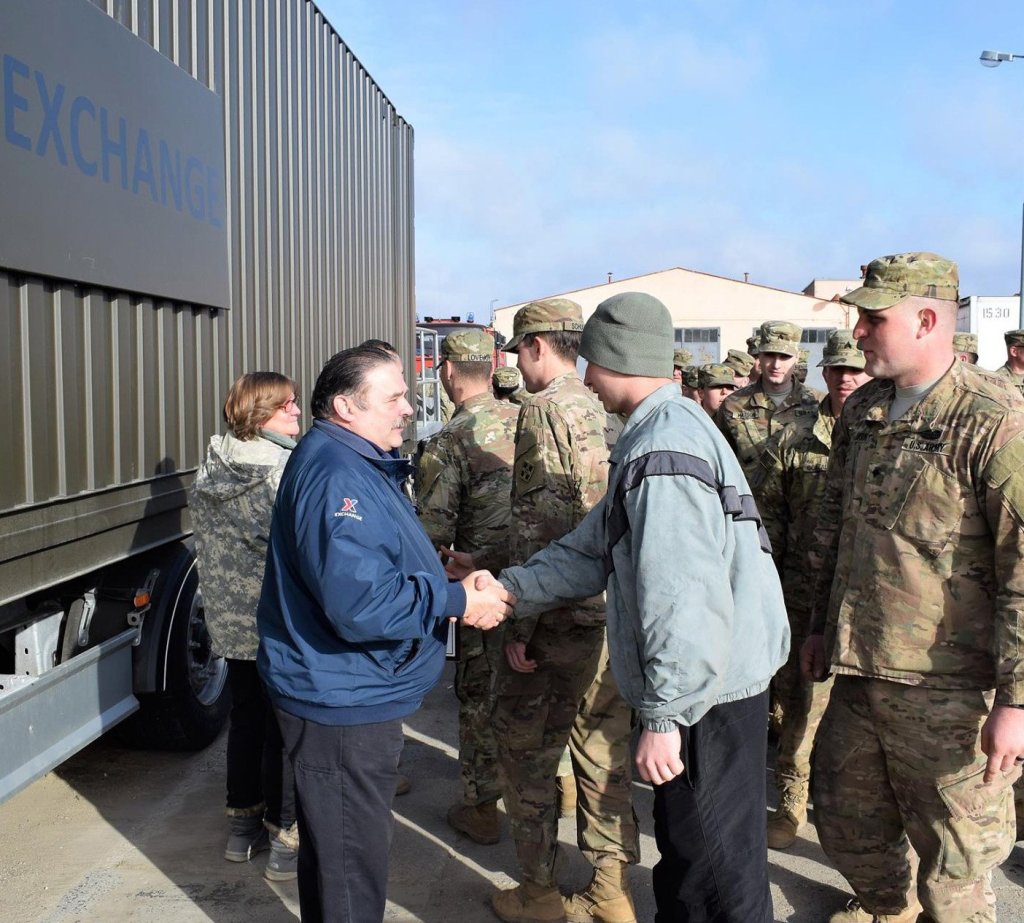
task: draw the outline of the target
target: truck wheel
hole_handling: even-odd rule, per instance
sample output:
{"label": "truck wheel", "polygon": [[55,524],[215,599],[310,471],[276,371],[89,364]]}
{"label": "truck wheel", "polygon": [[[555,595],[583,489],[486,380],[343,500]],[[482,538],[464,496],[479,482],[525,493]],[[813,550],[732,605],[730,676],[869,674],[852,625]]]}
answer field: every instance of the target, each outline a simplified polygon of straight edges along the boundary
{"label": "truck wheel", "polygon": [[199,750],[210,744],[222,730],[230,708],[230,692],[227,682],[227,662],[214,654],[206,623],[195,558],[186,546],[178,545],[179,551],[158,580],[154,592],[154,606],[168,607],[167,620],[169,624],[164,651],[166,666],[165,691],[139,696],[142,709],[119,726],[121,739],[134,746],[172,750]]}

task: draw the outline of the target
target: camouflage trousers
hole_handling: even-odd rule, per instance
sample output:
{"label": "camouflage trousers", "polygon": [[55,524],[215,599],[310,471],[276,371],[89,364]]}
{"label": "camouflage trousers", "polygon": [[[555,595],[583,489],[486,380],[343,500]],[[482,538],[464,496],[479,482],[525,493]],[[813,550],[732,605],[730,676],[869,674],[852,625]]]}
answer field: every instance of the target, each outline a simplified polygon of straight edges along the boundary
{"label": "camouflage trousers", "polygon": [[[795,640],[788,659],[772,680],[772,692],[782,708],[776,764],[776,783],[780,792],[799,786],[804,800],[811,772],[811,756],[816,734],[828,704],[833,681],[831,677],[823,683],[808,682],[801,674],[799,662],[800,644]],[[799,634],[794,632],[793,639],[799,639]]]}
{"label": "camouflage trousers", "polygon": [[494,725],[504,783],[504,800],[523,878],[546,887],[554,883],[558,841],[559,800],[555,780],[560,758],[568,742],[576,781],[578,846],[592,865],[639,862],[639,834],[631,796],[631,710],[619,694],[611,674],[604,626],[576,626],[564,613],[556,611],[541,616],[527,649],[527,655],[539,663],[535,673],[515,673],[504,663],[499,676]]}
{"label": "camouflage trousers", "polygon": [[866,911],[876,914],[897,914],[919,904],[934,923],[985,923],[997,920],[990,872],[1008,856],[1014,841],[1014,818],[1011,786],[1021,773],[1019,769],[1000,776],[990,785],[981,784],[986,760],[979,747],[980,731],[992,705],[992,693],[966,690],[936,690],[869,678],[838,676],[818,736],[812,781],[816,826],[825,852],[852,886]]}
{"label": "camouflage trousers", "polygon": [[502,794],[496,743],[493,726],[493,715],[496,697],[496,677],[503,658],[503,630],[499,628],[485,632],[460,624],[460,655],[455,674],[455,692],[459,702],[459,760],[464,804],[481,805],[495,802]]}

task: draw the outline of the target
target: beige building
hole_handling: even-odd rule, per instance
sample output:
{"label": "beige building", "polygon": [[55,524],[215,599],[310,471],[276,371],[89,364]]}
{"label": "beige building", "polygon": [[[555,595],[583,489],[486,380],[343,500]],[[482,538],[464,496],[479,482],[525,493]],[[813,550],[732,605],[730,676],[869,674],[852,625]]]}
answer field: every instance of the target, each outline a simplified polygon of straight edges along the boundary
{"label": "beige building", "polygon": [[[677,347],[691,350],[697,363],[717,361],[725,356],[729,348],[745,349],[745,341],[765,320],[784,320],[796,323],[804,329],[803,344],[811,355],[808,382],[819,388],[823,386],[819,370],[815,367],[831,330],[849,326],[851,308],[831,300],[783,290],[682,268],[672,268],[578,290],[540,296],[569,298],[580,304],[586,320],[601,301],[615,294],[628,291],[642,291],[658,298],[668,307],[673,319]],[[525,302],[500,308],[494,312],[494,328],[507,337],[511,337],[513,316]]]}

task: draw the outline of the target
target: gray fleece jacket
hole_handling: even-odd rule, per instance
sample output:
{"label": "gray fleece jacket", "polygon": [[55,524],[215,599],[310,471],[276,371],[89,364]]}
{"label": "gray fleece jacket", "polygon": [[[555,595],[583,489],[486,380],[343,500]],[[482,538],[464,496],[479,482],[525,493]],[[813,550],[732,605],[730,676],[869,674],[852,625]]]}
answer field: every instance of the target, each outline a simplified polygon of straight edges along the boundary
{"label": "gray fleece jacket", "polygon": [[644,727],[660,733],[696,723],[713,705],[747,698],[762,692],[788,655],[790,635],[780,584],[771,556],[769,542],[740,466],[725,440],[700,405],[681,396],[675,384],[666,384],[646,398],[630,415],[611,454],[608,493],[575,530],[531,557],[525,565],[504,570],[500,580],[519,598],[515,615],[532,614],[607,590],[608,636],[613,672],[623,697],[638,711]]}

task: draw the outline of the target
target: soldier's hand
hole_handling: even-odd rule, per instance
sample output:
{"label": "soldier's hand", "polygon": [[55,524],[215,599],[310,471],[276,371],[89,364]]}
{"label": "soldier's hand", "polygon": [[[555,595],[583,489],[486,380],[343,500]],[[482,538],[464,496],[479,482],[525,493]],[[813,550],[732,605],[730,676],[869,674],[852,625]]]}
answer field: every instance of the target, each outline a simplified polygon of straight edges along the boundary
{"label": "soldier's hand", "polygon": [[827,668],[823,635],[817,634],[808,635],[801,648],[800,655],[800,665],[802,674],[808,681],[823,681],[827,675]]}
{"label": "soldier's hand", "polygon": [[684,765],[681,756],[681,734],[678,728],[668,732],[656,732],[645,728],[641,733],[636,750],[635,763],[641,777],[646,781],[659,785],[667,783],[684,771]]}
{"label": "soldier's hand", "polygon": [[462,580],[476,570],[472,555],[467,552],[461,552],[442,547],[438,549],[443,557],[448,559],[445,568],[449,576],[457,580]]}
{"label": "soldier's hand", "polygon": [[984,778],[985,784],[995,780],[999,772],[1008,773],[1020,764],[1016,761],[1024,756],[1024,710],[1008,706],[995,705],[983,726],[981,732],[980,745],[983,752],[988,758]]}
{"label": "soldier's hand", "polygon": [[504,645],[505,656],[510,668],[517,672],[526,673],[534,672],[537,667],[537,661],[526,658],[526,648],[527,646],[525,642],[509,642]]}
{"label": "soldier's hand", "polygon": [[515,597],[487,571],[475,571],[466,576],[461,583],[466,592],[467,602],[462,624],[486,630],[495,627],[511,614],[516,601]]}

